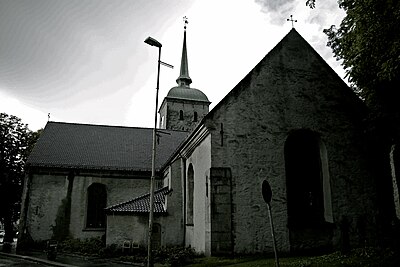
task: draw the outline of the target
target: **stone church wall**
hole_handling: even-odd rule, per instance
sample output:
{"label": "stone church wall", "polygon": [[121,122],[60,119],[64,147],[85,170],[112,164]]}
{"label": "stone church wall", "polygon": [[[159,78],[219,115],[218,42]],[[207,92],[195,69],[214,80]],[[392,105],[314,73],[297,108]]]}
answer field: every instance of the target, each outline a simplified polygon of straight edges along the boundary
{"label": "stone church wall", "polygon": [[[208,112],[208,105],[202,102],[190,101],[181,100],[177,101],[166,99],[160,109],[160,118],[161,116],[160,127],[163,129],[168,129],[184,131],[188,131],[193,130]],[[197,112],[197,120],[194,120],[194,112]],[[180,118],[180,113],[181,109],[183,113],[183,119]]]}
{"label": "stone church wall", "polygon": [[[134,216],[126,214],[112,214],[107,216],[107,235],[106,244],[108,245],[115,244],[117,247],[122,249],[123,242],[128,241],[142,248],[147,248],[148,238],[148,229],[149,221],[148,214],[142,214]],[[155,215],[153,224],[160,227],[160,233],[157,237],[153,237],[153,242],[158,245],[155,247],[178,246],[182,245],[182,237],[176,228],[177,224],[171,216]]]}
{"label": "stone church wall", "polygon": [[55,216],[58,212],[59,206],[66,194],[67,189],[66,185],[67,181],[67,175],[60,175],[56,176],[48,175],[33,175],[31,184],[31,188],[29,198],[29,207],[27,213],[27,231],[35,241],[50,239],[52,236],[52,231],[51,226],[54,225]]}
{"label": "stone church wall", "polygon": [[[167,246],[179,246],[183,244],[183,237],[184,229],[182,203],[182,193],[181,160],[179,159],[172,163],[164,174],[164,186],[170,186],[172,192],[167,195],[166,205],[168,214],[164,216],[164,215],[155,214],[154,218],[154,222],[160,226],[161,230],[160,245],[164,247]],[[115,244],[121,247],[125,239],[142,247],[147,247],[148,229],[149,218],[147,213],[145,214],[135,214],[135,217],[130,214],[109,214],[107,217],[107,237],[106,241],[107,245]],[[147,193],[149,188],[147,188]]]}
{"label": "stone church wall", "polygon": [[149,179],[136,179],[97,177],[93,177],[89,176],[76,176],[74,182],[74,188],[72,193],[73,197],[70,230],[72,236],[84,238],[87,238],[104,235],[106,231],[93,231],[86,229],[85,222],[86,214],[87,188],[93,183],[98,183],[106,185],[107,195],[107,206],[109,206],[123,202],[144,194],[148,193],[149,183]]}
{"label": "stone church wall", "polygon": [[[284,40],[242,80],[210,114],[206,123],[212,134],[212,168],[230,168],[232,175],[233,214],[233,233],[234,252],[249,253],[272,251],[272,243],[266,207],[261,194],[261,183],[266,178],[271,185],[273,193],[272,210],[278,247],[280,251],[290,251],[291,247],[288,226],[285,157],[284,149],[287,138],[293,130],[308,129],[318,134],[326,148],[331,190],[333,221],[332,234],[329,238],[332,246],[337,247],[340,242],[340,223],[344,216],[349,219],[352,229],[356,229],[358,219],[364,216],[369,218],[366,224],[373,225],[375,209],[372,178],[368,170],[368,162],[366,161],[361,126],[361,117],[357,110],[363,109],[361,103],[351,91],[309,46],[304,41],[292,34],[287,37],[293,39],[289,42]],[[357,243],[359,237],[356,230],[350,235],[351,243]]]}
{"label": "stone church wall", "polygon": [[[86,229],[85,225],[87,201],[87,188],[93,183],[100,183],[106,185],[107,197],[107,206],[117,204],[143,194],[147,193],[149,186],[149,179],[138,178],[130,179],[125,177],[115,178],[99,177],[99,174],[85,174],[85,176],[74,176],[71,186],[70,196],[68,198],[69,179],[67,174],[64,175],[60,174],[33,174],[31,181],[26,223],[27,230],[34,241],[46,240],[52,238],[56,235],[61,233],[70,237],[83,239],[93,237],[100,237],[105,234],[105,230],[93,230]],[[71,210],[65,219],[65,210]]]}

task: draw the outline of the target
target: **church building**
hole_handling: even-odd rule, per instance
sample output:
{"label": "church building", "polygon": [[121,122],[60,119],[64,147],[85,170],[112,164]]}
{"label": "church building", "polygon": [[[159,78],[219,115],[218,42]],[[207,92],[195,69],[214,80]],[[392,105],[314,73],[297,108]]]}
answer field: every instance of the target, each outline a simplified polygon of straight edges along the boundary
{"label": "church building", "polygon": [[[156,168],[157,184],[155,199],[153,237],[156,247],[177,246],[189,246],[204,255],[272,252],[273,246],[267,209],[261,191],[263,180],[269,181],[272,191],[272,214],[278,251],[295,252],[313,249],[339,249],[342,234],[348,234],[350,244],[362,245],[375,240],[375,230],[378,213],[376,183],[367,154],[362,122],[366,114],[365,105],[294,28],[209,112],[210,102],[205,93],[190,86],[192,80],[189,75],[185,28],[180,71],[176,86],[170,89],[159,108],[160,122],[158,133]],[[147,247],[152,133],[152,128],[123,127],[55,122],[49,121],[27,162],[21,213],[20,234],[22,240],[39,241],[54,239],[101,237],[109,245]],[[346,222],[351,232],[342,227]]]}

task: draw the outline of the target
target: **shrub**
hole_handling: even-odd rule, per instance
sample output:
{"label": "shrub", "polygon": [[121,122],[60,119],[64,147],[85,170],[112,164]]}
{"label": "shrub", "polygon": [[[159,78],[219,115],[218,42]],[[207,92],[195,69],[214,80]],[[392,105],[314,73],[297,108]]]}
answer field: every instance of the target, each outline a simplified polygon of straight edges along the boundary
{"label": "shrub", "polygon": [[103,241],[99,238],[91,238],[83,240],[77,239],[67,239],[59,243],[58,248],[59,250],[63,252],[76,253],[86,255],[100,255],[101,252],[104,251],[105,245]]}
{"label": "shrub", "polygon": [[194,250],[194,249],[186,247],[166,247],[168,248],[163,248],[158,250],[154,252],[154,260],[155,262],[164,263],[162,264],[167,263],[171,265],[172,266],[181,266],[193,263],[193,259],[197,256]]}

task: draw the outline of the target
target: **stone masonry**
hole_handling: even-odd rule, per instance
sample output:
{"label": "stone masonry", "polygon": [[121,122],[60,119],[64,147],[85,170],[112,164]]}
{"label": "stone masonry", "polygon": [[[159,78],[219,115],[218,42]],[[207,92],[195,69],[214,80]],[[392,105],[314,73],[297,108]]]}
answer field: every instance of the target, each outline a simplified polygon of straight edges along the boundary
{"label": "stone masonry", "polygon": [[[267,179],[271,185],[273,193],[272,210],[278,247],[279,251],[292,251],[297,249],[293,245],[301,241],[293,239],[297,236],[302,236],[304,246],[297,244],[297,248],[313,248],[321,243],[328,247],[338,247],[340,243],[340,229],[339,224],[343,217],[349,218],[352,227],[357,230],[356,223],[359,218],[370,218],[364,223],[369,227],[373,226],[376,210],[373,178],[369,171],[369,166],[365,156],[361,125],[363,105],[359,99],[296,31],[292,30],[207,116],[206,124],[212,135],[212,167],[230,169],[232,174],[232,191],[234,246],[233,251],[239,253],[252,253],[272,250],[272,242],[269,228],[266,205],[262,199],[261,190],[262,180]],[[284,147],[288,136],[293,132],[302,129],[307,129],[317,134],[326,149],[330,181],[331,202],[333,222],[326,221],[327,230],[322,231],[319,239],[306,234],[308,229],[301,232],[288,228],[285,158]],[[350,238],[353,243],[359,242],[355,232]],[[307,245],[307,238],[314,241]]]}

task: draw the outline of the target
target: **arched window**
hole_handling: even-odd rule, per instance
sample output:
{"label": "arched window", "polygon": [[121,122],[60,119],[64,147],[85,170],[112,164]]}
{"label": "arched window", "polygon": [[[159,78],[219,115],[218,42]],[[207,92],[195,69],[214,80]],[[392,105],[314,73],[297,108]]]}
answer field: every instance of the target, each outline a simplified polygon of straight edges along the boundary
{"label": "arched window", "polygon": [[106,224],[106,218],[104,210],[106,208],[107,198],[107,194],[105,185],[97,183],[94,183],[88,187],[87,192],[87,207],[86,228],[105,228]]}
{"label": "arched window", "polygon": [[194,115],[193,121],[196,122],[197,122],[198,118],[198,114],[195,110]]}
{"label": "arched window", "polygon": [[184,118],[183,114],[183,110],[180,110],[179,113],[179,120],[183,120]]}
{"label": "arched window", "polygon": [[322,223],[324,220],[324,200],[323,175],[323,169],[321,165],[321,158],[319,140],[318,136],[310,130],[298,130],[289,135],[285,144],[285,163],[287,191],[288,219],[289,227],[300,228],[309,227],[313,225]]}
{"label": "arched window", "polygon": [[188,180],[187,187],[187,224],[189,225],[193,225],[193,220],[194,192],[194,172],[193,165],[191,164],[189,164],[187,176],[187,182]]}

